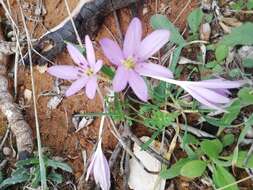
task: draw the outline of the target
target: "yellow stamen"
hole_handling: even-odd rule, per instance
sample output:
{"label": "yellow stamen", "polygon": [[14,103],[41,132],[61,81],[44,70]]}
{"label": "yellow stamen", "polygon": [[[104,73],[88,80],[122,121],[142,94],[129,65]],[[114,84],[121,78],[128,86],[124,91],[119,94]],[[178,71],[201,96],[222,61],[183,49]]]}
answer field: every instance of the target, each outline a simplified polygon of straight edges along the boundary
{"label": "yellow stamen", "polygon": [[135,65],[135,62],[133,58],[126,58],[128,59],[124,60],[122,64],[128,69],[133,69]]}
{"label": "yellow stamen", "polygon": [[85,73],[88,77],[89,76],[93,75],[94,72],[93,71],[91,68],[87,68],[85,71]]}

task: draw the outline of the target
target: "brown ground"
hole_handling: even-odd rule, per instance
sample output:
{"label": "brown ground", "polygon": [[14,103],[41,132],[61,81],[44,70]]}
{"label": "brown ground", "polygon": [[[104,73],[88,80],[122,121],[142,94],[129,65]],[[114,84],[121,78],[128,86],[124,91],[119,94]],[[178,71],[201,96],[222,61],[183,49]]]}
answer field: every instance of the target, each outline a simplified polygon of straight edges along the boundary
{"label": "brown ground", "polygon": [[[90,153],[93,147],[93,143],[96,142],[99,124],[99,119],[97,118],[94,123],[87,128],[82,130],[78,133],[73,133],[73,126],[71,120],[71,116],[74,112],[78,112],[82,111],[87,112],[98,112],[102,109],[100,101],[98,97],[92,101],[89,100],[81,93],[69,98],[65,98],[57,109],[48,114],[47,103],[50,97],[40,97],[37,102],[41,133],[43,146],[50,148],[50,152],[54,155],[60,156],[66,158],[73,168],[76,179],[77,179],[82,175],[83,167],[83,163],[81,154],[81,150],[86,149],[90,156]],[[47,11],[43,21],[44,27],[40,24],[35,28],[34,36],[37,37],[44,33],[46,28],[52,28],[63,20],[67,15],[65,8],[64,1],[56,0],[43,0]],[[165,3],[169,6],[166,12],[168,18],[173,22],[186,4],[186,0],[172,0],[168,1],[164,0],[157,5],[159,5],[158,10],[164,7]],[[35,68],[34,78],[35,76],[36,90],[36,94],[37,96],[43,92],[52,89],[53,83],[53,78],[46,73],[42,74]],[[148,10],[147,14],[143,15],[143,10],[139,10],[139,14],[142,20],[145,33],[151,30],[149,22],[150,17],[155,13],[155,1],[150,0],[143,6]],[[31,89],[31,85],[30,74],[28,70],[21,67],[19,70],[19,82],[18,80],[19,94],[20,98],[22,98],[24,89]],[[106,25],[116,38],[118,38],[115,26],[115,21],[112,15],[107,18],[104,26],[102,26],[95,40],[96,42],[103,37],[111,37],[110,33],[106,30]],[[186,17],[198,4],[198,0],[193,0],[189,6],[175,24],[183,31],[186,26]],[[118,12],[120,22],[123,33],[124,33],[131,18],[130,9],[123,9]],[[109,130],[106,130],[103,141],[103,147],[107,152],[114,149],[114,147],[117,142],[115,138],[111,135]],[[27,120],[34,131],[35,135],[35,128],[33,107],[31,103],[25,102],[28,106],[25,110]],[[54,62],[61,64],[74,64],[66,51],[60,54]],[[71,9],[75,6],[78,0],[69,0],[69,4]],[[16,1],[12,0],[11,5],[13,9],[18,10]],[[191,189],[188,187],[182,187],[183,183],[179,182],[177,186],[181,189]],[[101,50],[97,48],[97,54],[99,58],[101,55]],[[36,0],[28,0],[35,4]],[[33,28],[31,24],[29,28]]]}

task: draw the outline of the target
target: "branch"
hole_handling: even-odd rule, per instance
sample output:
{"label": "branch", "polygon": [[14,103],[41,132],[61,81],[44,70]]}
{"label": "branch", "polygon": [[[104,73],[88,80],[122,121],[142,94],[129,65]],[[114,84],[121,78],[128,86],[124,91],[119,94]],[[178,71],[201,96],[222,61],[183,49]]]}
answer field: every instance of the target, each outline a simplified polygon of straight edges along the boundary
{"label": "branch", "polygon": [[[98,30],[103,23],[105,16],[116,10],[127,6],[138,1],[139,0],[96,0],[92,1],[86,0],[81,0],[76,8],[72,12],[70,16],[58,25],[52,29],[40,38],[34,45],[34,49],[39,52],[42,56],[35,54],[33,55],[33,59],[36,64],[44,64],[46,61],[43,56],[48,59],[51,60],[56,57],[56,55],[63,51],[65,47],[64,41],[68,41],[74,43],[77,41],[74,29],[70,18],[73,18],[74,23],[80,36],[84,36],[85,34],[94,35]],[[29,64],[28,55],[25,58],[25,63]],[[48,51],[48,47],[52,47],[49,49]],[[47,51],[44,50],[47,49]]]}

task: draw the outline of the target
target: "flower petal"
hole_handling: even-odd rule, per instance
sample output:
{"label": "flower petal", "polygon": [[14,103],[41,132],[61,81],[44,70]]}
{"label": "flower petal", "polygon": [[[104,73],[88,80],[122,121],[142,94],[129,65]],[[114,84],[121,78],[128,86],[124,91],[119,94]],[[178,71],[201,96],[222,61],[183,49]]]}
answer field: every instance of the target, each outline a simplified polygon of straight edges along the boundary
{"label": "flower petal", "polygon": [[49,74],[58,78],[68,80],[75,80],[79,78],[80,78],[80,74],[78,70],[79,70],[79,68],[74,66],[64,65],[56,65],[58,66],[53,66],[48,68],[47,71]]}
{"label": "flower petal", "polygon": [[88,62],[91,67],[95,67],[94,66],[96,62],[95,58],[95,54],[93,46],[91,41],[88,35],[85,36],[86,53],[86,54]]}
{"label": "flower petal", "polygon": [[67,97],[72,95],[76,93],[80,90],[86,85],[87,81],[88,78],[85,76],[81,78],[72,83],[73,84],[69,87],[65,93],[65,94]]}
{"label": "flower petal", "polygon": [[120,48],[118,44],[111,40],[107,38],[103,38],[105,39],[100,40],[100,44],[105,55],[110,61],[112,63],[115,65],[119,65],[120,64],[124,57],[123,56],[122,50]]}
{"label": "flower petal", "polygon": [[128,80],[128,72],[123,66],[119,66],[114,77],[112,82],[113,86],[113,90],[116,92],[118,92],[122,91],[126,87]]}
{"label": "flower petal", "polygon": [[92,172],[93,174],[94,164],[96,160],[96,157],[94,153],[91,159],[91,161],[87,169],[87,172],[85,180],[87,181],[88,180],[90,175],[91,175]]}
{"label": "flower petal", "polygon": [[173,78],[173,75],[171,71],[167,68],[157,64],[149,63],[140,63],[142,64],[137,64],[136,68],[135,66],[135,71],[137,71],[140,75],[145,76],[151,77],[156,76],[160,76],[169,78]]}
{"label": "flower petal", "polygon": [[140,60],[143,61],[147,60],[149,58],[160,49],[168,42],[170,36],[170,32],[167,30],[156,30],[144,38],[139,47],[138,48],[137,55]]}
{"label": "flower petal", "polygon": [[191,83],[195,86],[196,86],[212,89],[225,89],[238,88],[245,84],[245,81],[232,81],[220,79],[209,79],[211,80],[207,80],[195,82],[188,82],[186,83]]}
{"label": "flower petal", "polygon": [[128,27],[125,37],[123,46],[123,50],[125,57],[133,57],[133,55],[135,51],[138,47],[140,45],[142,34],[142,30],[141,21],[137,18],[135,16],[135,19],[134,17]]}
{"label": "flower petal", "polygon": [[227,97],[215,92],[215,91],[209,89],[197,87],[189,87],[193,90],[206,99],[211,102],[221,104],[225,104],[230,102],[231,100],[228,98]]}
{"label": "flower petal", "polygon": [[98,147],[97,151],[96,149],[97,154],[97,158],[96,162],[94,166],[94,176],[96,183],[98,183],[102,189],[103,190],[109,190],[111,185],[110,180],[110,170],[109,165],[103,153],[101,148]]}
{"label": "flower petal", "polygon": [[85,58],[77,48],[73,45],[69,43],[67,43],[67,49],[72,59],[76,64],[85,68],[86,68],[88,64]]}
{"label": "flower petal", "polygon": [[97,78],[98,77],[94,76],[90,78],[89,78],[87,83],[86,86],[86,94],[89,99],[93,99],[95,97],[97,86]]}
{"label": "flower petal", "polygon": [[141,100],[146,102],[148,99],[148,89],[146,84],[143,78],[138,74],[135,71],[131,70],[130,69],[128,78],[129,84],[134,92],[137,96]]}
{"label": "flower petal", "polygon": [[101,69],[103,65],[103,61],[102,60],[98,60],[94,66],[93,69],[95,74],[96,73],[99,71],[101,70],[99,69]]}
{"label": "flower petal", "polygon": [[210,102],[195,91],[188,87],[184,87],[186,86],[182,87],[185,91],[186,91],[194,98],[201,103],[209,108],[216,110],[218,110],[224,112],[225,112],[225,110],[217,106],[217,105]]}

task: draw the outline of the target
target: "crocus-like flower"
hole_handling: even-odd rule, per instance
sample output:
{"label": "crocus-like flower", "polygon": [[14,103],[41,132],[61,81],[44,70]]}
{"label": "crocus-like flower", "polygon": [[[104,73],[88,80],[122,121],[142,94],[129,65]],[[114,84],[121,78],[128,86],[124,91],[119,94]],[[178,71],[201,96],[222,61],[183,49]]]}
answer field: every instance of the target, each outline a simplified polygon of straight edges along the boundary
{"label": "crocus-like flower", "polygon": [[109,190],[111,185],[110,180],[110,170],[108,162],[103,153],[101,145],[101,139],[98,143],[97,149],[92,157],[91,161],[87,170],[86,181],[88,180],[91,173],[93,174],[94,178],[96,183],[99,184],[102,189],[103,190]]}
{"label": "crocus-like flower", "polygon": [[224,112],[224,108],[231,102],[231,99],[227,97],[230,93],[228,89],[238,88],[245,84],[245,81],[229,81],[222,78],[199,81],[194,82],[190,81],[179,81],[171,79],[160,77],[156,77],[156,79],[171,83],[179,86],[189,93],[189,94],[203,105],[206,107]]}
{"label": "crocus-like flower", "polygon": [[138,18],[134,18],[131,22],[128,28],[126,33],[122,50],[117,43],[107,38],[102,39],[100,42],[104,53],[111,63],[115,65],[117,68],[116,74],[112,82],[114,91],[119,92],[123,90],[129,84],[132,89],[137,96],[139,98],[143,101],[148,101],[148,89],[146,84],[144,80],[140,75],[149,77],[158,76],[172,78],[173,76],[170,70],[166,68],[156,64],[151,63],[147,60],[162,47],[168,42],[171,33],[167,30],[157,30],[153,32],[141,40],[142,36],[142,29],[141,22]]}
{"label": "crocus-like flower", "polygon": [[70,55],[73,60],[77,65],[78,66],[63,65],[53,66],[49,68],[48,68],[47,72],[52,75],[61,79],[70,80],[75,80],[72,84],[67,90],[65,94],[66,96],[70,96],[76,93],[80,90],[86,87],[86,94],[88,98],[92,99],[95,97],[97,86],[97,77],[96,73],[101,69],[102,65],[102,61],[100,60],[96,61],[94,49],[91,41],[88,35],[85,37],[85,41],[87,56],[87,61],[85,58],[80,52],[77,48],[70,44],[67,44],[67,48]]}

